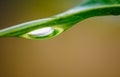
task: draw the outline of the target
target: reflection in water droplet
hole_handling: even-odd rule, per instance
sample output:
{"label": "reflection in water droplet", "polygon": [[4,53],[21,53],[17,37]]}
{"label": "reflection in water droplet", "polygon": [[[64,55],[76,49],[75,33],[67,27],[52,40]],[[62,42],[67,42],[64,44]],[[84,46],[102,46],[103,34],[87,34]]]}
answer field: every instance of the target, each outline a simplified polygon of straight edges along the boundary
{"label": "reflection in water droplet", "polygon": [[38,29],[30,32],[27,34],[34,36],[46,36],[54,32],[54,29],[50,27],[46,27],[44,28]]}
{"label": "reflection in water droplet", "polygon": [[62,27],[58,26],[50,26],[52,27],[48,26],[50,27],[45,27],[33,30],[21,36],[21,37],[29,39],[33,39],[37,40],[42,39],[48,39],[56,36],[63,32],[64,30]]}

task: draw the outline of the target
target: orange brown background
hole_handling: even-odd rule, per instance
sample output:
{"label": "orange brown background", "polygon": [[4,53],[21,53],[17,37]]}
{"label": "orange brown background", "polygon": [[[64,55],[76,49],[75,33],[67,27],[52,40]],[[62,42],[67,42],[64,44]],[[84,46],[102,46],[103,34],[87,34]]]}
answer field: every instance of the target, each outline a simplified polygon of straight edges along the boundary
{"label": "orange brown background", "polygon": [[[0,77],[120,77],[120,16],[105,16],[103,17],[98,17],[90,18],[79,23],[71,29],[56,37],[48,40],[32,40],[17,38],[0,38]],[[37,19],[41,18],[45,18],[62,12],[76,5],[82,1],[80,0],[0,0],[0,27],[1,29],[9,26],[21,23],[28,21]]]}

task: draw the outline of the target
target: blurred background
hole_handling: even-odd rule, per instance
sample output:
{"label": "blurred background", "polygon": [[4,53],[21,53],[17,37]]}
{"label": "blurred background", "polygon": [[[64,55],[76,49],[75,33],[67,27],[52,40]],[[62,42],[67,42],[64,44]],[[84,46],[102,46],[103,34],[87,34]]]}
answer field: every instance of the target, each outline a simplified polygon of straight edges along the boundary
{"label": "blurred background", "polygon": [[[120,77],[120,16],[105,16],[103,17],[98,17],[90,18],[79,23],[71,29],[56,37],[48,40],[32,40],[17,38],[0,38],[0,77]],[[60,13],[80,3],[82,1],[80,0],[0,0],[0,29],[21,23],[28,21],[44,18]]]}

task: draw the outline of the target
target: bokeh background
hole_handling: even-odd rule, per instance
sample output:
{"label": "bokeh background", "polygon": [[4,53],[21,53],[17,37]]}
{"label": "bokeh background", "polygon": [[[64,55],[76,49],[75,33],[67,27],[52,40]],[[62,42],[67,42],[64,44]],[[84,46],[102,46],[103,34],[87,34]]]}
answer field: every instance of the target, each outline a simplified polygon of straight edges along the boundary
{"label": "bokeh background", "polygon": [[[103,17],[98,17],[90,18],[79,23],[71,29],[56,37],[48,40],[31,40],[19,38],[0,38],[0,77],[120,77],[120,16],[105,16]],[[0,29],[28,21],[37,19],[44,18],[60,13],[80,3],[82,1],[80,0],[0,0]]]}

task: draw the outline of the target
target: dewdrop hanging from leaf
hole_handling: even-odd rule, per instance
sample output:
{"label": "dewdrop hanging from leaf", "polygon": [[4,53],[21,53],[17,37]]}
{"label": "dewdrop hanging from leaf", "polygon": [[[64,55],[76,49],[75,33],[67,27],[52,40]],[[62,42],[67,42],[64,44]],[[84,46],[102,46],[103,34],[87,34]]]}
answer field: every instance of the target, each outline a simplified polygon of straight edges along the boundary
{"label": "dewdrop hanging from leaf", "polygon": [[20,24],[13,26],[0,30],[0,37],[17,37],[31,39],[39,40],[40,39],[46,39],[54,37],[60,34],[66,30],[67,30],[73,26],[77,23],[85,19],[96,16],[100,16],[113,15],[120,15],[120,0],[82,0],[85,1],[81,4],[63,13],[53,16],[49,18],[41,19],[28,22],[21,24]]}

